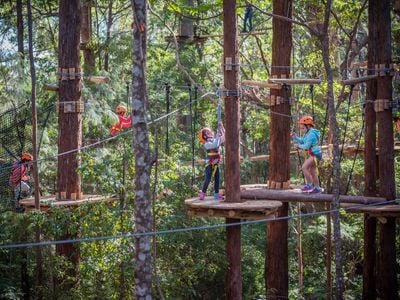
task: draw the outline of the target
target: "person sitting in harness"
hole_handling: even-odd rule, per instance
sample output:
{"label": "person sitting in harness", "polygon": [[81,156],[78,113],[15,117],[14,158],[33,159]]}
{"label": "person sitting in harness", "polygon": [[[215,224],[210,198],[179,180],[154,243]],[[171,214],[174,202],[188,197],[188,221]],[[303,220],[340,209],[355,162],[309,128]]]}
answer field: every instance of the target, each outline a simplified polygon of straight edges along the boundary
{"label": "person sitting in harness", "polygon": [[15,162],[12,167],[11,173],[9,179],[9,185],[12,189],[14,193],[13,205],[17,211],[21,211],[25,210],[19,205],[19,200],[23,198],[28,197],[31,193],[31,188],[28,183],[30,176],[27,175],[31,168],[32,164],[33,156],[29,153],[22,153],[20,159]]}
{"label": "person sitting in harness", "polygon": [[116,114],[117,112],[119,122],[112,125],[110,132],[111,135],[115,135],[121,132],[122,129],[132,127],[132,116],[127,116],[127,107],[124,105],[118,105],[116,108]]}
{"label": "person sitting in harness", "polygon": [[317,167],[318,163],[322,158],[322,153],[321,148],[319,145],[320,131],[314,128],[315,125],[312,116],[303,116],[298,122],[300,130],[304,135],[301,137],[297,137],[295,133],[291,133],[294,142],[294,146],[301,149],[305,150],[309,155],[302,165],[302,169],[306,182],[305,186],[301,190],[302,192],[315,193],[320,193],[321,191],[318,175],[318,171]]}
{"label": "person sitting in harness", "polygon": [[220,178],[219,164],[221,160],[221,156],[219,151],[219,147],[224,143],[225,139],[225,129],[222,122],[220,122],[218,128],[216,136],[211,129],[206,127],[200,130],[198,134],[199,141],[203,144],[207,154],[205,161],[206,165],[205,172],[205,179],[203,184],[202,189],[199,193],[199,199],[204,201],[206,194],[207,190],[212,177],[214,177],[214,191],[213,198],[221,200],[225,197],[219,193],[219,182]]}

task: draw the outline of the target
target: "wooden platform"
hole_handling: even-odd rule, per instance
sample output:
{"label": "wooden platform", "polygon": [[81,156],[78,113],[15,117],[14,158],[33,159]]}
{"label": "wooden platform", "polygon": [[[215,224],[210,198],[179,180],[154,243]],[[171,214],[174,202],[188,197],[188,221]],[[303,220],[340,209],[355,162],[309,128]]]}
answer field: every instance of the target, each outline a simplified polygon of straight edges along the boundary
{"label": "wooden platform", "polygon": [[216,200],[212,197],[207,197],[203,200],[199,200],[197,197],[185,200],[185,203],[188,208],[188,212],[190,216],[213,217],[221,217],[237,219],[243,219],[254,220],[274,218],[274,214],[278,208],[283,204],[279,201],[261,201],[263,200],[255,201],[248,200],[237,203],[228,202],[221,200]]}
{"label": "wooden platform", "polygon": [[[48,211],[55,207],[59,208],[66,207],[77,207],[84,204],[89,203],[91,204],[106,201],[115,201],[119,198],[99,195],[83,195],[83,199],[75,200],[66,200],[60,201],[56,200],[55,194],[54,195],[46,196],[41,197],[40,202],[40,211]],[[32,196],[19,201],[19,204],[24,207],[26,211],[35,210],[35,200]]]}
{"label": "wooden platform", "polygon": [[365,213],[375,217],[393,217],[400,218],[400,203],[398,204],[394,204],[384,205],[384,204],[377,206],[359,206],[355,207],[351,205],[347,204],[345,204],[341,205],[345,208],[348,213]]}

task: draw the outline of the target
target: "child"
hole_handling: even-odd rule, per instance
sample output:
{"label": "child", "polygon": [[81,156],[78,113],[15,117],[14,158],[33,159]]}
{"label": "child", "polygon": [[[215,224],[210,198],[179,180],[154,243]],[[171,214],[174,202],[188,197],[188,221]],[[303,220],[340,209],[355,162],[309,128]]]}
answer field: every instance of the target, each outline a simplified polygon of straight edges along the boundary
{"label": "child", "polygon": [[307,151],[309,155],[302,165],[302,169],[306,182],[305,186],[301,189],[302,192],[317,193],[321,192],[317,171],[317,162],[322,159],[322,155],[321,148],[319,145],[320,131],[314,128],[314,122],[312,116],[303,116],[298,123],[303,136],[298,138],[294,133],[291,134],[295,143],[294,146]]}
{"label": "child", "polygon": [[207,128],[204,128],[199,131],[198,136],[200,142],[203,143],[205,150],[206,148],[207,156],[205,162],[207,165],[205,169],[205,178],[202,189],[199,193],[199,199],[204,200],[207,190],[209,184],[213,175],[214,177],[214,193],[213,195],[215,199],[224,199],[224,196],[219,193],[219,178],[220,174],[219,169],[220,157],[219,148],[221,144],[225,142],[225,129],[222,122],[220,122],[218,131],[215,136],[211,129]]}
{"label": "child", "polygon": [[112,127],[110,131],[111,135],[114,135],[120,133],[120,131],[124,128],[128,128],[132,127],[132,117],[130,116],[126,116],[127,110],[126,106],[122,105],[118,105],[116,108],[116,112],[118,116],[119,122],[112,125]]}
{"label": "child", "polygon": [[252,19],[254,14],[254,10],[253,6],[249,3],[247,3],[245,11],[244,20],[243,33],[247,32],[247,23],[249,27],[249,28],[250,33],[253,29]]}
{"label": "child", "polygon": [[30,195],[31,188],[27,182],[30,178],[27,174],[29,171],[32,165],[33,156],[28,153],[22,153],[20,160],[16,161],[13,166],[9,179],[9,186],[13,189],[14,193],[14,201],[13,201],[16,211],[23,211],[23,208],[19,204],[19,200]]}

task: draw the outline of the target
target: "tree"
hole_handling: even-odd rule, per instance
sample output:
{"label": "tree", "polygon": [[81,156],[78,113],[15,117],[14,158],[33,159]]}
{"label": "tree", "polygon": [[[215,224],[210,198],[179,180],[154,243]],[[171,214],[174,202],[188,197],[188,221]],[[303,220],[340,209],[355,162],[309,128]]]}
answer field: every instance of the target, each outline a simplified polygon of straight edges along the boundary
{"label": "tree", "polygon": [[134,26],[133,31],[132,60],[133,58],[132,77],[132,102],[133,128],[133,144],[135,155],[135,211],[134,218],[136,235],[135,240],[135,279],[136,299],[152,299],[152,267],[151,244],[151,235],[145,235],[152,231],[152,224],[150,184],[151,163],[148,132],[146,120],[147,104],[146,69],[147,39],[147,0],[132,0]]}
{"label": "tree", "polygon": [[[271,120],[270,135],[270,157],[269,178],[270,182],[276,182],[281,186],[290,179],[290,118],[286,117],[290,112],[290,102],[289,104],[290,92],[288,86],[283,86],[281,90],[271,90],[271,95],[282,97],[285,99],[284,103],[272,106],[270,116]],[[278,221],[276,222],[269,222],[267,226],[267,238],[265,268],[265,282],[268,296],[272,299],[288,298],[288,292],[288,225],[287,221]],[[276,76],[279,78],[289,78],[290,72],[290,62],[292,46],[292,23],[274,17],[273,22],[272,57],[272,66],[288,66],[285,68],[271,68],[271,76]],[[292,18],[292,2],[275,0],[273,3],[273,13],[288,18]],[[288,215],[288,203],[284,203],[278,210],[278,217],[284,217]]]}

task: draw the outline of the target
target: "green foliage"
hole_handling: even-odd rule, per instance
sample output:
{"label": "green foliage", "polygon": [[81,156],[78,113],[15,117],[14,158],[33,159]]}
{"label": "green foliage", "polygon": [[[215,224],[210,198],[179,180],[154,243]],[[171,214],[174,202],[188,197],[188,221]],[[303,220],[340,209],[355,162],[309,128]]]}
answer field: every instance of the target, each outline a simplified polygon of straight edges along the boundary
{"label": "green foliage", "polygon": [[[153,152],[158,151],[159,164],[152,174],[154,229],[159,231],[223,224],[225,219],[187,217],[184,199],[195,196],[203,180],[203,166],[191,166],[191,161],[203,158],[205,154],[195,134],[203,126],[217,128],[216,87],[224,85],[220,59],[223,55],[222,36],[209,37],[203,44],[180,43],[178,50],[168,37],[172,34],[165,25],[178,34],[181,16],[192,16],[197,35],[222,35],[222,1],[196,2],[193,7],[183,0],[170,2],[151,0],[151,7],[161,18],[149,12],[148,19],[147,77],[149,121],[164,116],[166,109],[165,83],[171,84],[170,111],[180,111],[148,125]],[[78,171],[82,178],[82,189],[85,194],[124,195],[124,201],[82,206],[74,210],[54,210],[51,214],[35,212],[19,215],[12,213],[6,205],[1,207],[0,236],[3,244],[34,242],[36,226],[40,226],[43,240],[61,239],[67,235],[85,238],[120,235],[134,232],[134,158],[131,132],[126,133],[112,140],[80,151],[81,165]],[[132,40],[131,33],[132,12],[127,1],[113,1],[111,34],[107,37],[108,1],[99,0],[93,8],[93,35],[89,47],[95,51],[96,67],[92,75],[104,75],[111,79],[106,85],[91,84],[85,79],[81,97],[86,104],[83,118],[83,144],[87,145],[108,138],[111,124],[115,122],[114,108],[121,102],[131,106],[127,88],[131,81],[130,69]],[[159,287],[154,288],[155,296],[161,290],[165,299],[223,299],[227,264],[225,252],[226,237],[224,228],[215,228],[161,234],[154,237],[154,277]],[[42,246],[45,282],[43,287],[31,286],[33,298],[41,290],[46,298],[103,299],[134,298],[134,244],[132,239],[116,238],[93,242],[76,243],[81,255],[79,281],[67,296],[52,285],[54,280],[66,281],[69,277],[70,261],[55,254],[54,246]],[[58,36],[57,1],[34,0],[34,50],[37,79],[37,97],[39,112],[39,132],[42,138],[39,167],[41,190],[44,195],[54,193],[56,185],[58,126],[54,105],[58,99],[57,93],[42,90],[43,83],[56,83]],[[289,222],[289,278],[291,299],[320,299],[326,296],[325,244],[326,232],[326,216],[302,217],[304,278],[302,291],[297,282],[297,238],[294,220]],[[1,44],[0,57],[0,102],[2,111],[25,102],[30,97],[31,81],[28,61],[16,53],[16,22],[15,3],[9,1],[0,7]],[[244,299],[264,299],[265,224],[242,226],[242,274]],[[267,80],[272,54],[272,19],[257,10],[254,17],[255,28],[266,32],[257,36],[240,36],[241,79]],[[341,211],[346,288],[346,299],[358,299],[362,285],[359,267],[362,263],[362,217]],[[0,299],[19,299],[23,297],[21,271],[27,272],[30,283],[35,282],[35,248],[0,250]],[[345,73],[341,66],[347,50],[351,30],[363,1],[334,1],[333,9],[336,17],[330,23],[331,61],[336,79]],[[318,39],[303,27],[295,25],[293,32],[294,47],[292,72],[296,78],[326,77]],[[269,154],[269,112],[242,100],[241,107],[241,138],[245,147],[255,155]],[[340,143],[357,145],[362,128],[361,104],[364,99],[363,92],[347,106],[348,90],[342,91],[341,85],[334,83],[335,99],[342,95],[336,114],[340,130]],[[325,124],[327,86],[325,82],[313,88],[313,95],[308,86],[293,86],[291,92],[297,101],[292,111],[293,121],[300,115],[314,113],[318,128],[324,132],[324,144],[328,136],[329,126]],[[363,158],[344,155],[341,164],[340,191],[345,192],[350,175],[349,194],[361,194],[365,188]],[[241,183],[266,183],[268,175],[268,161],[253,162],[245,158],[241,163]],[[323,20],[324,5],[319,1],[309,0],[295,3],[296,19],[311,24]],[[322,186],[328,189],[332,175],[331,158],[327,150],[320,166]],[[194,124],[190,126],[188,79],[182,68],[190,75],[199,89],[196,100],[192,84]],[[398,20],[393,18],[394,57],[399,57],[399,28]],[[291,167],[291,182],[300,184],[304,180],[294,158]],[[245,1],[237,1],[239,30],[243,19]],[[271,1],[251,1],[263,10],[272,12]],[[362,12],[357,35],[366,32],[366,13]],[[400,165],[395,163],[396,187],[400,191]],[[109,57],[109,71],[103,70],[106,53]],[[355,59],[363,60],[365,47]],[[169,149],[165,149],[168,123]],[[46,124],[48,108],[51,112]],[[395,82],[395,94],[399,87]]]}

